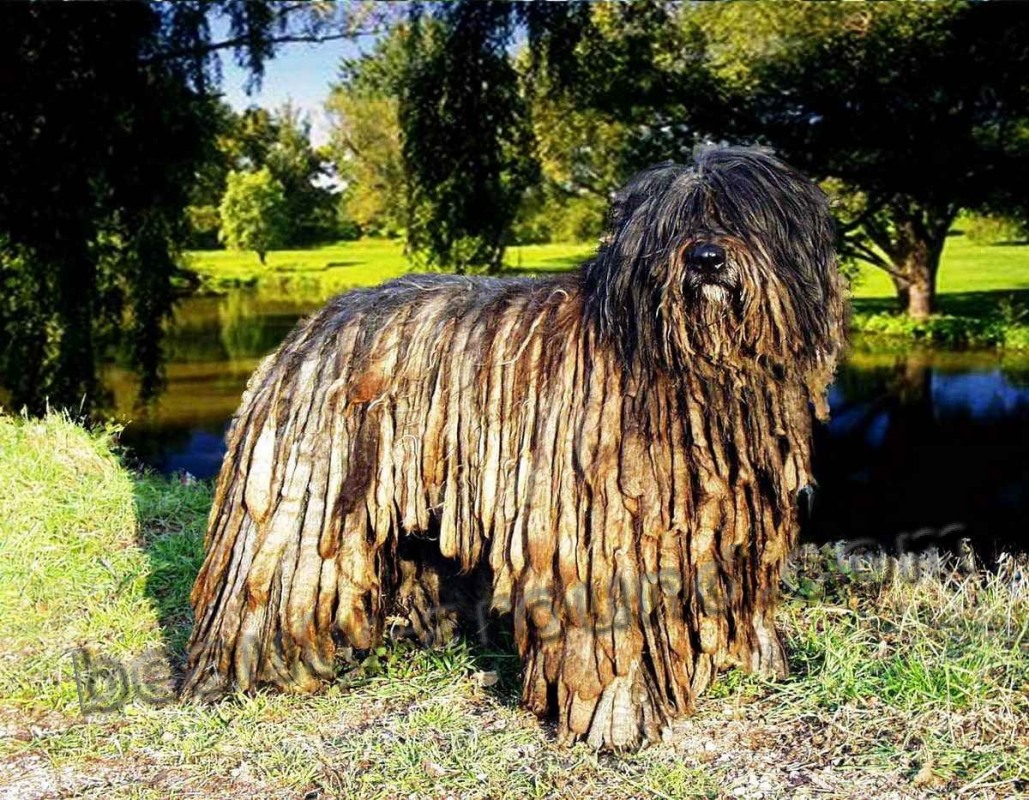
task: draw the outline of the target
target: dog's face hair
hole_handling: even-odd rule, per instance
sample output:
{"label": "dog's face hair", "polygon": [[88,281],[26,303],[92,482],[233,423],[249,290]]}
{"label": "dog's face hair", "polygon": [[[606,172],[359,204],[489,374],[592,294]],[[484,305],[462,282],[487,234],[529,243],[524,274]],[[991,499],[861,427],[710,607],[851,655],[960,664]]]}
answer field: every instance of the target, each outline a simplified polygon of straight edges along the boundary
{"label": "dog's face hair", "polygon": [[677,370],[685,358],[700,356],[715,360],[754,357],[780,364],[808,368],[833,361],[841,345],[843,322],[843,283],[835,262],[833,226],[826,197],[816,185],[764,150],[712,147],[699,151],[692,166],[665,163],[639,173],[615,197],[610,214],[609,231],[596,259],[583,271],[586,307],[602,334],[618,344],[628,362]]}

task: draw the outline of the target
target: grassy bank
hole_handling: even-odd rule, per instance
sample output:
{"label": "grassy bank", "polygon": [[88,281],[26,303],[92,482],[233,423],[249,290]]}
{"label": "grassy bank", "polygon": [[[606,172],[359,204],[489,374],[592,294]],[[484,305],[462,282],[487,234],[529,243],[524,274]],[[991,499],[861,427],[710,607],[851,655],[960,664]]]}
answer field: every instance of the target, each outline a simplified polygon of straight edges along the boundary
{"label": "grassy bank", "polygon": [[[948,238],[940,272],[938,314],[928,321],[916,322],[896,313],[894,290],[887,273],[865,264],[860,270],[853,291],[855,305],[854,328],[864,333],[953,346],[995,346],[1029,350],[1029,246],[1010,244],[977,244],[959,233]],[[190,253],[187,262],[209,292],[242,286],[253,287],[259,292],[322,300],[343,289],[372,285],[411,271],[398,241],[368,239],[301,250],[270,252],[266,266],[262,267],[253,253],[207,251]],[[571,268],[589,257],[593,250],[592,244],[549,244],[510,248],[505,261],[512,272],[538,273]]]}
{"label": "grassy bank", "polygon": [[[827,553],[808,552],[796,559],[786,578],[790,597],[779,613],[795,674],[779,685],[731,672],[701,701],[697,716],[678,724],[668,742],[625,757],[598,756],[584,747],[557,749],[546,729],[517,707],[517,669],[510,653],[490,653],[461,642],[431,653],[394,644],[368,666],[313,697],[234,697],[212,707],[147,703],[137,685],[160,699],[168,672],[178,670],[189,623],[187,591],[198,566],[209,485],[130,475],[111,452],[111,432],[89,434],[61,417],[32,423],[0,415],[0,637],[6,645],[0,661],[0,785],[13,797],[576,797],[889,797],[1013,796],[1029,788],[1029,596],[1010,572],[963,575],[922,559],[919,580],[908,563],[840,562]],[[81,716],[74,678],[74,655],[81,646],[130,666],[135,698],[116,711]],[[164,648],[143,682],[140,653]]]}

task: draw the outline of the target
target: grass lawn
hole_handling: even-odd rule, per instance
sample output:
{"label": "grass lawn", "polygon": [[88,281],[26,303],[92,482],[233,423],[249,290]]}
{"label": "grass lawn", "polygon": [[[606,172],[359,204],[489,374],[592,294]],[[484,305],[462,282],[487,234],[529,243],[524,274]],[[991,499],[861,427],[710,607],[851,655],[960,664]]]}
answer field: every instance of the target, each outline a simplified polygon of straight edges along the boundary
{"label": "grass lawn", "polygon": [[[942,257],[938,280],[939,308],[942,313],[967,316],[980,316],[997,311],[997,305],[1005,297],[1012,296],[1024,303],[1029,303],[1029,245],[1015,244],[976,244],[962,234],[948,236]],[[882,270],[863,263],[853,292],[858,310],[882,310],[895,308],[895,292],[889,276]]]}
{"label": "grass lawn", "polygon": [[[227,251],[195,251],[188,254],[187,265],[212,286],[256,285],[271,288],[306,283],[334,287],[373,285],[411,271],[399,241],[364,239],[301,250],[277,251],[268,254],[266,267],[261,267],[254,253]],[[942,309],[951,313],[959,313],[960,298],[979,293],[1029,293],[1029,245],[978,245],[958,233],[948,238],[940,271],[939,286]],[[506,263],[511,271],[546,272],[570,268],[590,257],[594,250],[593,244],[564,243],[513,247],[506,252]],[[893,301],[894,291],[886,272],[864,264],[852,294],[860,301]]]}
{"label": "grass lawn", "polygon": [[[0,791],[4,797],[444,798],[598,797],[870,798],[1023,796],[1029,785],[1029,596],[1010,572],[961,574],[923,558],[918,581],[904,561],[870,562],[866,573],[815,550],[797,556],[785,579],[789,597],[778,613],[795,674],[777,685],[733,672],[721,679],[663,744],[624,756],[599,756],[584,746],[557,748],[548,729],[517,707],[517,666],[510,652],[490,653],[459,642],[437,651],[423,651],[397,642],[316,696],[239,695],[212,706],[146,703],[140,685],[156,697],[167,691],[166,677],[179,669],[190,623],[188,591],[200,561],[210,485],[130,474],[112,452],[111,433],[88,433],[60,416],[33,422],[0,415],[0,668]],[[73,669],[90,647],[94,665],[106,656],[126,665],[128,702],[111,712],[81,715]],[[145,663],[139,655],[155,647],[161,654]]]}
{"label": "grass lawn", "polygon": [[[978,292],[1029,291],[1029,245],[1017,244],[976,244],[962,234],[948,236],[943,253],[939,275],[939,292],[944,295]],[[864,264],[854,295],[860,298],[894,298],[892,282],[884,271]]]}
{"label": "grass lawn", "polygon": [[[191,252],[187,254],[186,266],[200,275],[205,285],[215,290],[240,286],[254,286],[263,291],[297,291],[320,292],[326,295],[342,289],[373,285],[412,271],[412,266],[404,256],[402,243],[395,240],[364,239],[299,250],[274,251],[268,254],[266,265],[262,266],[254,253],[220,250]],[[590,255],[593,246],[586,244],[549,244],[509,248],[505,262],[512,271],[542,272],[566,269],[579,263]]]}
{"label": "grass lawn", "polygon": [[[946,242],[939,278],[938,314],[926,322],[917,323],[896,314],[897,307],[893,287],[885,271],[862,264],[853,286],[855,330],[910,342],[921,341],[942,346],[1000,346],[1013,350],[1029,350],[1029,246],[1008,244],[986,245],[973,243],[958,230]],[[284,297],[314,305],[345,289],[373,285],[411,271],[399,241],[365,239],[302,250],[271,252],[264,268],[252,252],[200,251],[188,254],[188,266],[200,276],[202,285],[213,292],[241,286],[253,287],[263,297]],[[510,248],[505,256],[509,274],[539,274],[572,268],[592,256],[593,244],[547,244]]]}

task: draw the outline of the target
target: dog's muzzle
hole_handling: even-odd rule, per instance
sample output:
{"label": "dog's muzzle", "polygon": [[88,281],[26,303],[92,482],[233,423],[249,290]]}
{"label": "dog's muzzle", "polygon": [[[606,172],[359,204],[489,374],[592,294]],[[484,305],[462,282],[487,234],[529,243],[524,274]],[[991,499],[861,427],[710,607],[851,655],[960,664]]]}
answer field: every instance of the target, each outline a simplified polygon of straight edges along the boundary
{"label": "dog's muzzle", "polygon": [[687,290],[712,302],[726,302],[738,288],[738,273],[728,261],[725,247],[709,242],[697,242],[686,249],[683,255],[685,266],[685,282]]}
{"label": "dog's muzzle", "polygon": [[688,268],[696,271],[709,278],[713,278],[724,270],[726,265],[726,252],[723,247],[709,243],[700,243],[693,246],[686,255],[686,259]]}

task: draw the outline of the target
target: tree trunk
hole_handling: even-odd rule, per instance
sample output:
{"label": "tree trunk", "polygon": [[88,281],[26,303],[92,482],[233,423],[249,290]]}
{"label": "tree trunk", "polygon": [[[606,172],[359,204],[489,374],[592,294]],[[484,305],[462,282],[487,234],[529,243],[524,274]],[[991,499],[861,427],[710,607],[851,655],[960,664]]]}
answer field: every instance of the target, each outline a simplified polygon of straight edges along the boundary
{"label": "tree trunk", "polygon": [[496,275],[500,274],[503,268],[503,261],[506,250],[506,246],[499,245],[493,249],[493,255],[488,266],[488,274],[492,275]]}
{"label": "tree trunk", "polygon": [[266,252],[262,250],[258,250],[257,253],[260,263],[263,267],[266,263]]}
{"label": "tree trunk", "polygon": [[907,312],[910,317],[917,320],[923,320],[929,317],[934,310],[936,289],[935,284],[936,274],[936,266],[931,269],[920,270],[909,288]]}
{"label": "tree trunk", "polygon": [[925,320],[935,311],[935,302],[937,275],[945,238],[954,215],[949,213],[936,217],[931,224],[926,224],[922,219],[913,217],[899,220],[895,223],[894,239],[889,249],[893,264],[892,278],[896,289],[900,308],[915,320]]}
{"label": "tree trunk", "polygon": [[913,319],[924,320],[935,310],[936,278],[939,264],[939,256],[930,261],[923,252],[906,259],[904,263],[895,265],[900,275],[894,275],[893,279],[896,290],[900,308]]}

